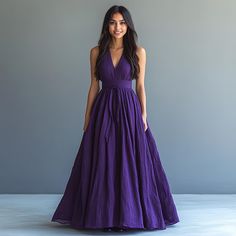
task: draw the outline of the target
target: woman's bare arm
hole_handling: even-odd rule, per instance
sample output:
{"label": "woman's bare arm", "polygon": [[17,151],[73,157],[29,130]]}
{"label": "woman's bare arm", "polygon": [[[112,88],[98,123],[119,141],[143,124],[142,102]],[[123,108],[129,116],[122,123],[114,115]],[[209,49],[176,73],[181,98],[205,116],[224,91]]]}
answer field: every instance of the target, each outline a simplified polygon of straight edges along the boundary
{"label": "woman's bare arm", "polygon": [[145,81],[145,76],[146,58],[146,52],[144,48],[140,47],[138,47],[137,54],[139,58],[140,74],[139,72],[138,78],[136,81],[136,93],[139,99],[142,111],[142,115],[144,123],[145,129],[146,131],[147,125],[146,120],[147,116],[146,107],[146,97],[144,79]]}
{"label": "woman's bare arm", "polygon": [[100,89],[99,85],[99,81],[96,80],[95,73],[95,66],[99,50],[98,45],[90,50],[90,69],[91,81],[87,97],[87,102],[85,114],[85,119],[84,126],[83,130],[85,131],[89,122],[91,111],[94,101]]}

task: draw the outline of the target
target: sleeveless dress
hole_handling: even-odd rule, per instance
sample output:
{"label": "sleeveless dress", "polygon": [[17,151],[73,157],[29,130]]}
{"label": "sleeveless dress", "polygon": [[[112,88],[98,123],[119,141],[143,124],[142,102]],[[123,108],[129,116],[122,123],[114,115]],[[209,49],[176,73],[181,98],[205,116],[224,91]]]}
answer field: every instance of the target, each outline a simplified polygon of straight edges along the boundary
{"label": "sleeveless dress", "polygon": [[131,68],[123,53],[116,67],[113,64],[109,48],[102,58],[99,68],[99,72],[101,77],[102,87],[95,99],[92,108],[89,123],[84,133],[63,195],[53,215],[51,221],[67,224],[76,229],[100,229],[117,227],[123,229],[166,229],[166,226],[179,222],[179,218],[177,212],[172,196],[166,175],[162,166],[156,144],[147,121],[148,128],[144,132],[144,126],[141,111],[141,106],[138,97],[132,88],[132,80],[130,74]]}

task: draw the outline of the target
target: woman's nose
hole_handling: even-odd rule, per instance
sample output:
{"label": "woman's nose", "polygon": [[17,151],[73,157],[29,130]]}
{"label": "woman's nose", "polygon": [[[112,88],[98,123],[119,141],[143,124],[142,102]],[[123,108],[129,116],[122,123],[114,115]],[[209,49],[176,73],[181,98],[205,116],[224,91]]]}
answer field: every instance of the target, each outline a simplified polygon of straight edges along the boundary
{"label": "woman's nose", "polygon": [[116,24],[115,27],[115,29],[120,29],[120,25],[118,24]]}

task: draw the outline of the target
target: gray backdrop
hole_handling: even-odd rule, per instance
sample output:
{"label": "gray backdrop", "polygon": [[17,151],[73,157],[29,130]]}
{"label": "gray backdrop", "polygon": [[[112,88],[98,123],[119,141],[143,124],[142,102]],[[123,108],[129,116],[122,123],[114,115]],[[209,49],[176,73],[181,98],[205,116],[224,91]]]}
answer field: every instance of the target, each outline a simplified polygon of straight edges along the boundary
{"label": "gray backdrop", "polygon": [[101,0],[97,1],[53,0],[0,0],[0,156],[0,193],[62,193],[69,176],[82,137],[85,108],[90,81],[89,50],[97,44],[104,15],[108,8],[114,4],[124,4],[131,12],[139,38],[139,44],[145,48],[147,53],[147,60],[145,81],[147,98],[147,114],[150,128],[156,140],[161,159],[173,193],[236,193],[236,176],[235,172],[236,158],[236,94],[236,26],[236,2],[228,0],[181,0],[115,1]]}

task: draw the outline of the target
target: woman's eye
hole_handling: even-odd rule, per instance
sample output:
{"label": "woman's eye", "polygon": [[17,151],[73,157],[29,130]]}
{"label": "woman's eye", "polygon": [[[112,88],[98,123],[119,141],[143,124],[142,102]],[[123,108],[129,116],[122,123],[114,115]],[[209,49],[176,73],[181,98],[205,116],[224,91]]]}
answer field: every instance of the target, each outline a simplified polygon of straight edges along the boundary
{"label": "woman's eye", "polygon": [[[108,23],[113,24],[116,22],[111,21]],[[120,24],[125,24],[127,22],[120,22]]]}

